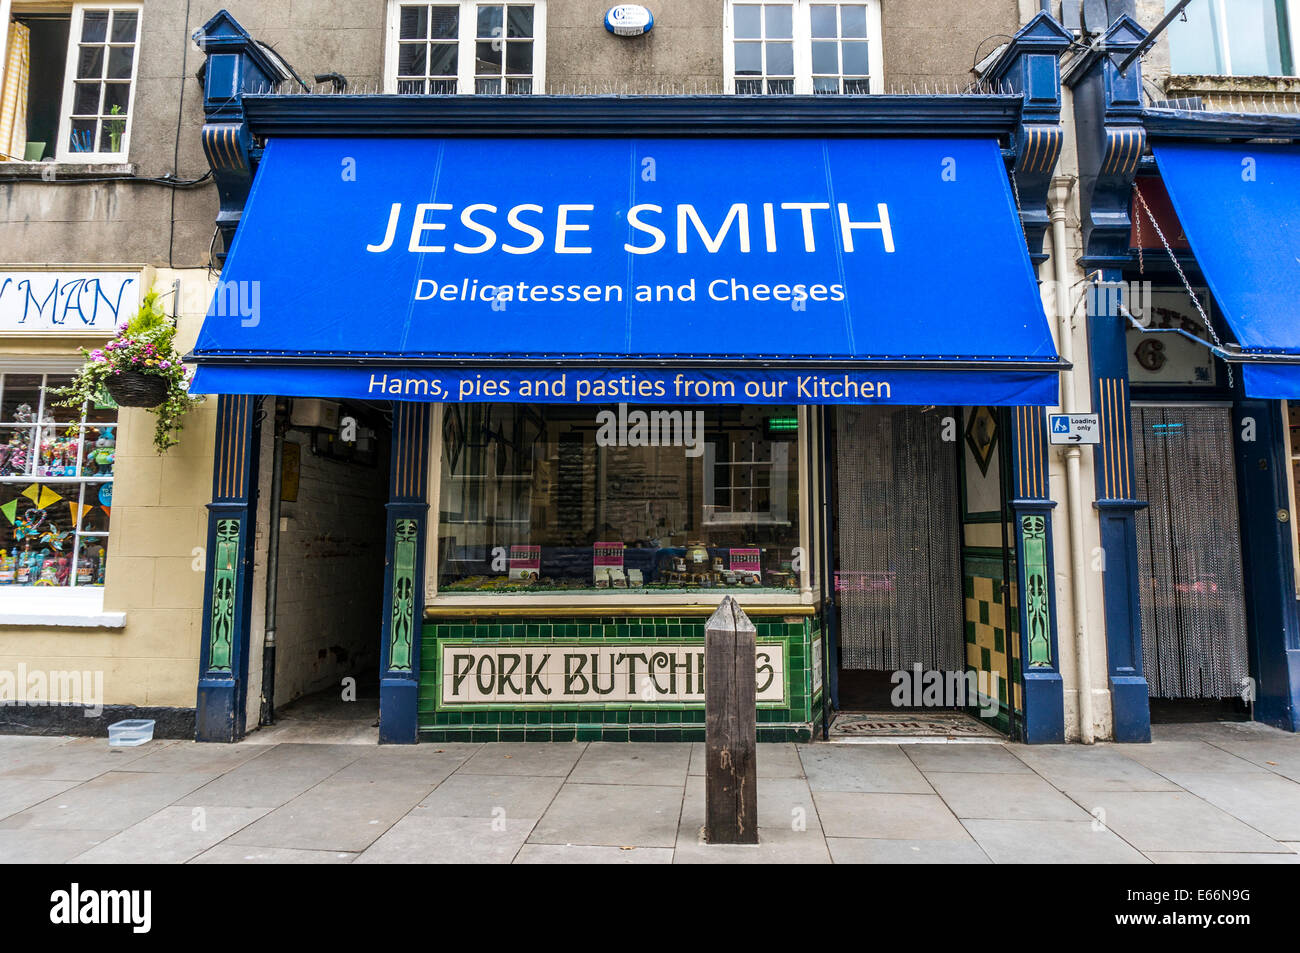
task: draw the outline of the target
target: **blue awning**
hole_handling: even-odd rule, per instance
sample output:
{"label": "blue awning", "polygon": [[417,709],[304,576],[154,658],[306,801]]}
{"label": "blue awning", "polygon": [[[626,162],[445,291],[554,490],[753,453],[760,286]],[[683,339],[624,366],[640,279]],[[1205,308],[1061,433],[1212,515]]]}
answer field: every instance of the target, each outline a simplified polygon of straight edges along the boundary
{"label": "blue awning", "polygon": [[199,364],[195,391],[427,400],[1020,404],[1057,403],[1057,358],[998,145],[992,139],[694,139],[274,139],[269,142],[192,360]]}
{"label": "blue awning", "polygon": [[1201,270],[1241,349],[1243,382],[1247,395],[1264,398],[1300,398],[1300,365],[1285,363],[1283,359],[1300,355],[1300,148],[1284,145],[1167,143],[1152,147],[1164,182]]}

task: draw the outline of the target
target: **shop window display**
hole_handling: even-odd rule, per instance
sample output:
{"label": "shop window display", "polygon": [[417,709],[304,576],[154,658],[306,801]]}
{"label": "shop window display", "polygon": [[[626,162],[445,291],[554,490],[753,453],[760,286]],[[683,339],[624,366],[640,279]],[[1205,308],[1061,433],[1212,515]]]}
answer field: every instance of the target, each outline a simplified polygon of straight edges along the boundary
{"label": "shop window display", "polygon": [[81,410],[58,407],[51,391],[67,385],[71,376],[4,373],[0,381],[0,586],[103,586],[106,559],[116,441],[116,409],[108,406],[89,407]]}
{"label": "shop window display", "polygon": [[705,408],[641,406],[574,407],[478,404],[445,406],[442,419],[440,491],[437,561],[441,593],[584,591],[686,592],[703,589],[796,590],[799,577],[798,433],[795,408],[730,406]]}

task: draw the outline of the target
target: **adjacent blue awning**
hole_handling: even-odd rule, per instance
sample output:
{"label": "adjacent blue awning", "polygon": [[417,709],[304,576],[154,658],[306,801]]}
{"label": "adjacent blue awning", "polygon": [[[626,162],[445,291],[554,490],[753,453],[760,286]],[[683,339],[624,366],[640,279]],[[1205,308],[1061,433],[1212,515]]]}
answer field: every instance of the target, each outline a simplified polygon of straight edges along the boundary
{"label": "adjacent blue awning", "polygon": [[998,145],[992,139],[695,139],[282,139],[269,142],[192,360],[199,364],[195,391],[422,400],[1020,404],[1057,403],[1057,358]]}
{"label": "adjacent blue awning", "polygon": [[1246,394],[1263,398],[1300,398],[1300,365],[1284,362],[1291,357],[1300,357],[1300,148],[1286,145],[1168,143],[1153,146],[1160,171],[1181,224],[1207,282],[1241,348],[1241,366]]}

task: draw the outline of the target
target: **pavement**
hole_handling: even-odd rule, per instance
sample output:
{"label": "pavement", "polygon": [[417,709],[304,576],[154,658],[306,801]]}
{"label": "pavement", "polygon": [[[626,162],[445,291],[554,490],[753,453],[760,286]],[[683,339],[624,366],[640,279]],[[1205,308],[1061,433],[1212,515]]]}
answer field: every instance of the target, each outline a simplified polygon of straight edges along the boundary
{"label": "pavement", "polygon": [[1253,723],[1157,726],[1152,745],[1028,746],[1013,744],[765,744],[758,747],[759,846],[710,846],[700,839],[704,816],[703,744],[425,744],[399,747],[296,740],[270,734],[232,746],[158,740],[137,748],[109,749],[106,739],[0,735],[0,861],[96,863],[773,863],[1300,863],[1300,737]]}

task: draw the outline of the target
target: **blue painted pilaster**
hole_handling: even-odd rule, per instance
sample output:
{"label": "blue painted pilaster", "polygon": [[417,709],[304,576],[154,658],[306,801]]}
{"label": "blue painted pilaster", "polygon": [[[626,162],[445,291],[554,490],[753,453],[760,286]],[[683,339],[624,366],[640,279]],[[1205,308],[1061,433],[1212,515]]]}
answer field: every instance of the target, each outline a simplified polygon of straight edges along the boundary
{"label": "blue painted pilaster", "polygon": [[1094,448],[1093,465],[1103,558],[1103,594],[1114,739],[1121,742],[1149,742],[1151,738],[1148,687],[1143,671],[1143,663],[1136,514],[1147,502],[1135,500],[1125,318],[1121,315],[1122,291],[1118,269],[1104,272],[1107,280],[1093,285],[1088,296],[1088,329],[1093,407],[1100,417],[1101,443]]}
{"label": "blue painted pilaster", "polygon": [[200,669],[196,705],[196,741],[235,742],[245,735],[245,724],[254,547],[260,398],[243,395],[222,395],[218,399],[212,502],[209,506]]}
{"label": "blue painted pilaster", "polygon": [[424,610],[425,560],[428,514],[428,453],[432,405],[401,402],[394,404],[389,501],[387,505],[386,549],[381,660],[379,743],[384,744],[404,744],[417,742],[417,697],[420,672],[420,636]]}
{"label": "blue painted pilaster", "polygon": [[1029,743],[1063,743],[1065,739],[1063,683],[1059,668],[1052,538],[1052,510],[1057,504],[1051,499],[1048,472],[1048,442],[1044,407],[1016,407],[1011,410],[1011,433],[1012,509],[1018,592],[1020,677],[1023,691],[1024,742]]}
{"label": "blue painted pilaster", "polygon": [[1238,503],[1241,518],[1244,591],[1249,633],[1250,670],[1255,680],[1254,716],[1258,720],[1289,731],[1300,731],[1300,621],[1297,609],[1291,538],[1292,514],[1287,484],[1290,468],[1286,455],[1280,402],[1252,399],[1239,396],[1234,405],[1234,443],[1236,450]]}

